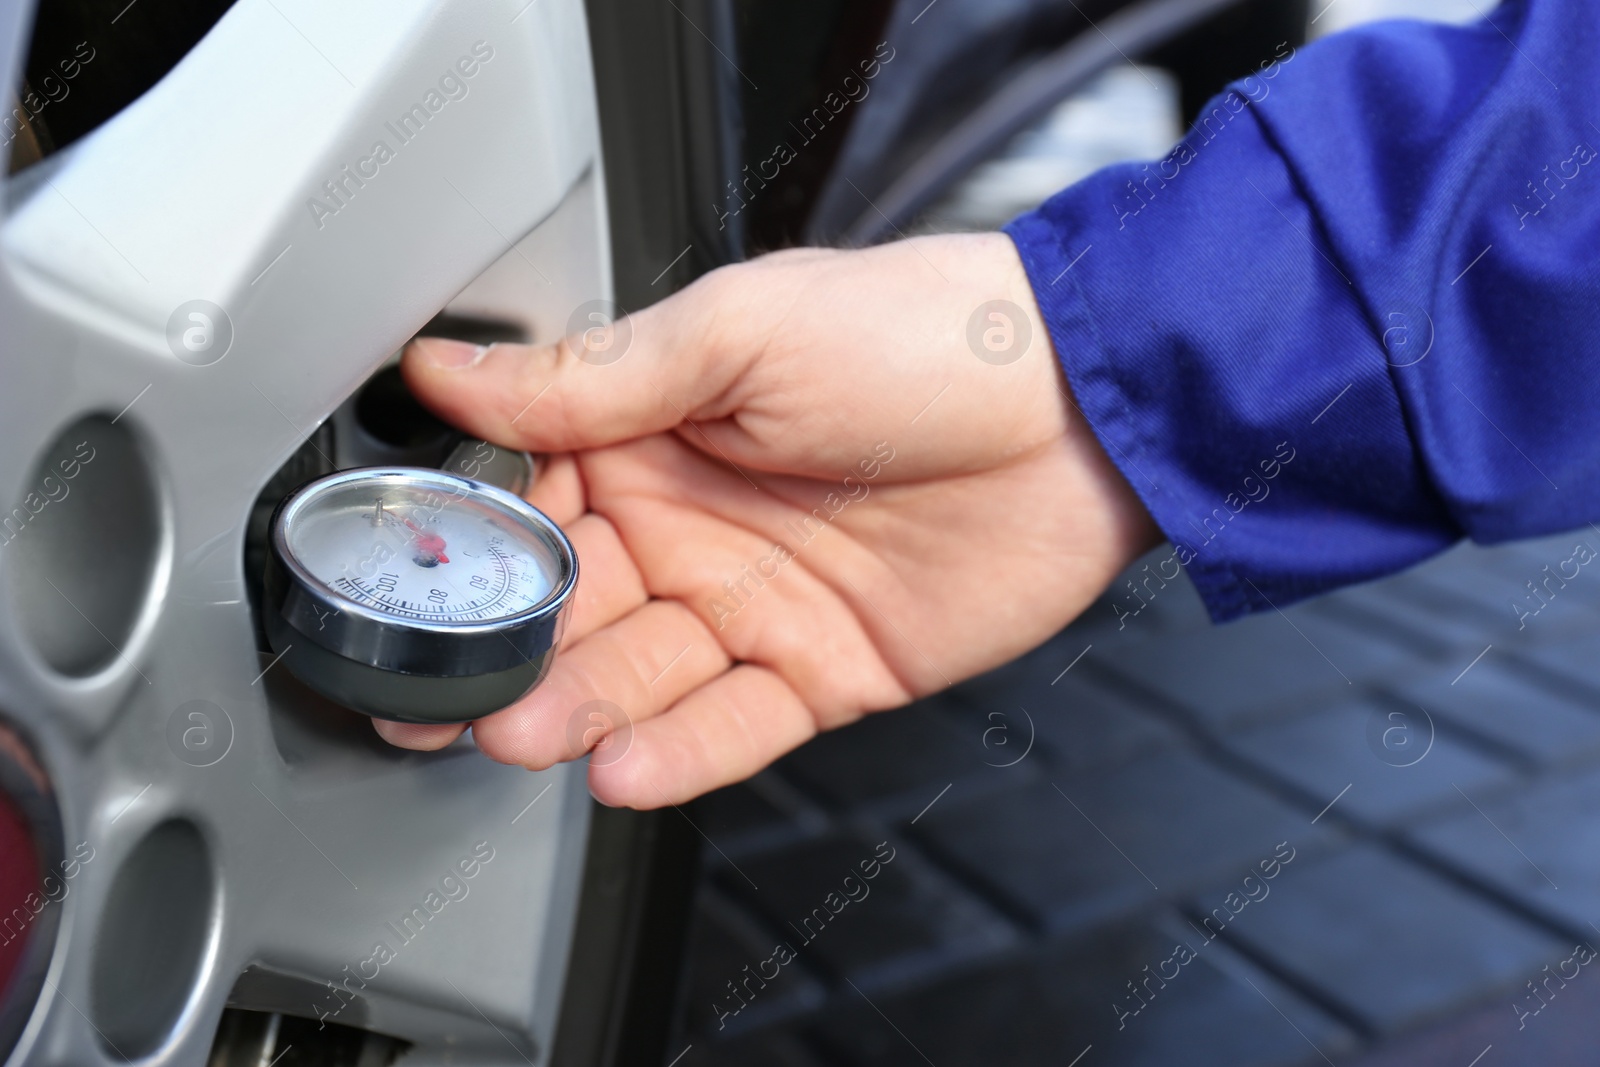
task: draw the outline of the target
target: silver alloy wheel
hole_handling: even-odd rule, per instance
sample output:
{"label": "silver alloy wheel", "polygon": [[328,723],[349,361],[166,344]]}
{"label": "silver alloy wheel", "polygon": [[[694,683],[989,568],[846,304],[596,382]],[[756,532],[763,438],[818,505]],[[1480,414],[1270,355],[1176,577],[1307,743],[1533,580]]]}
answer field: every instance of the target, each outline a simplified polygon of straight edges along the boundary
{"label": "silver alloy wheel", "polygon": [[[0,716],[30,741],[52,782],[66,861],[77,856],[41,990],[7,1064],[82,1067],[137,1059],[172,1066],[204,1064],[225,1005],[319,1016],[411,1041],[405,1063],[544,1063],[550,1052],[574,925],[590,805],[579,764],[534,774],[489,763],[465,741],[430,757],[388,750],[346,712],[322,704],[260,653],[243,567],[246,519],[265,482],[353,390],[439,308],[517,322],[538,338],[560,336],[574,307],[612,297],[593,80],[583,8],[577,0],[240,0],[164,80],[91,135],[7,180],[0,234],[0,499],[10,520],[0,538]],[[0,66],[14,85],[29,4],[0,3]]]}

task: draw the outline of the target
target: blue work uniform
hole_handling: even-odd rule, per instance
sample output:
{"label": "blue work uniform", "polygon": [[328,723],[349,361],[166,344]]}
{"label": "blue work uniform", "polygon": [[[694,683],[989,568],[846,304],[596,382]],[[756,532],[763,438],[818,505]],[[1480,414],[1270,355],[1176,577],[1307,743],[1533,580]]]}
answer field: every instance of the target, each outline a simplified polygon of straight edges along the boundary
{"label": "blue work uniform", "polygon": [[1491,544],[1600,522],[1600,10],[1593,0],[1511,0],[1480,23],[1456,27],[1405,21],[1374,24],[1272,57],[1208,105],[1181,144],[1160,161],[1111,166],[1009,224],[1081,412],[1167,536],[1217,621],[1404,569],[1464,537]]}

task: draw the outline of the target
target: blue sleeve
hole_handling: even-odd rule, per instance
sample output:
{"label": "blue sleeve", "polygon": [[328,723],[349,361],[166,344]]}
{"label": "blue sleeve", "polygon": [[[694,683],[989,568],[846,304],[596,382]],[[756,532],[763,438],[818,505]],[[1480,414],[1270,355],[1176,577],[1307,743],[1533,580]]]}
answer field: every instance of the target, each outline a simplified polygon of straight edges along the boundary
{"label": "blue sleeve", "polygon": [[1600,12],[1591,0],[1511,0],[1485,21],[1462,28],[1393,21],[1334,36],[1279,57],[1211,102],[1183,142],[1159,162],[1115,166],[1090,177],[1009,225],[1082,413],[1166,534],[1217,621],[1400,570],[1466,536],[1489,543],[1570,529],[1600,517],[1600,161]]}

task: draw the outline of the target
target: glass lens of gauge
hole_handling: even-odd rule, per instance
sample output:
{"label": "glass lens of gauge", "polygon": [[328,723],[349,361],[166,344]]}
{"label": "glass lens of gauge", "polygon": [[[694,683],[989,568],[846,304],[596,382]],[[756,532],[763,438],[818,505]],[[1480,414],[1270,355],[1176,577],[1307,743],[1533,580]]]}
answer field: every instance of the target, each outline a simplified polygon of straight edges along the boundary
{"label": "glass lens of gauge", "polygon": [[330,487],[308,499],[295,512],[285,533],[290,554],[315,578],[352,601],[395,617],[433,623],[481,623],[517,615],[545,603],[563,578],[555,548],[524,519],[486,496],[466,494],[391,478],[377,477]]}

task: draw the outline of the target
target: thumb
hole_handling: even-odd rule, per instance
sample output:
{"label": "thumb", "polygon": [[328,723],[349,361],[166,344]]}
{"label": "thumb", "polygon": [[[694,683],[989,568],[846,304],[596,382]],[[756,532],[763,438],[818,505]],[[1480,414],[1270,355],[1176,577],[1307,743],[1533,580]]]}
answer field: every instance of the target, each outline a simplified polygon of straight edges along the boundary
{"label": "thumb", "polygon": [[419,400],[449,422],[491,442],[536,452],[562,452],[601,447],[671,428],[697,414],[703,405],[723,395],[754,358],[749,346],[722,327],[744,316],[715,316],[722,341],[714,345],[711,328],[713,300],[705,280],[636,315],[613,320],[595,301],[592,314],[574,314],[575,325],[590,324],[553,345],[495,344],[486,348],[452,340],[420,338],[408,345],[401,364],[406,381]]}

